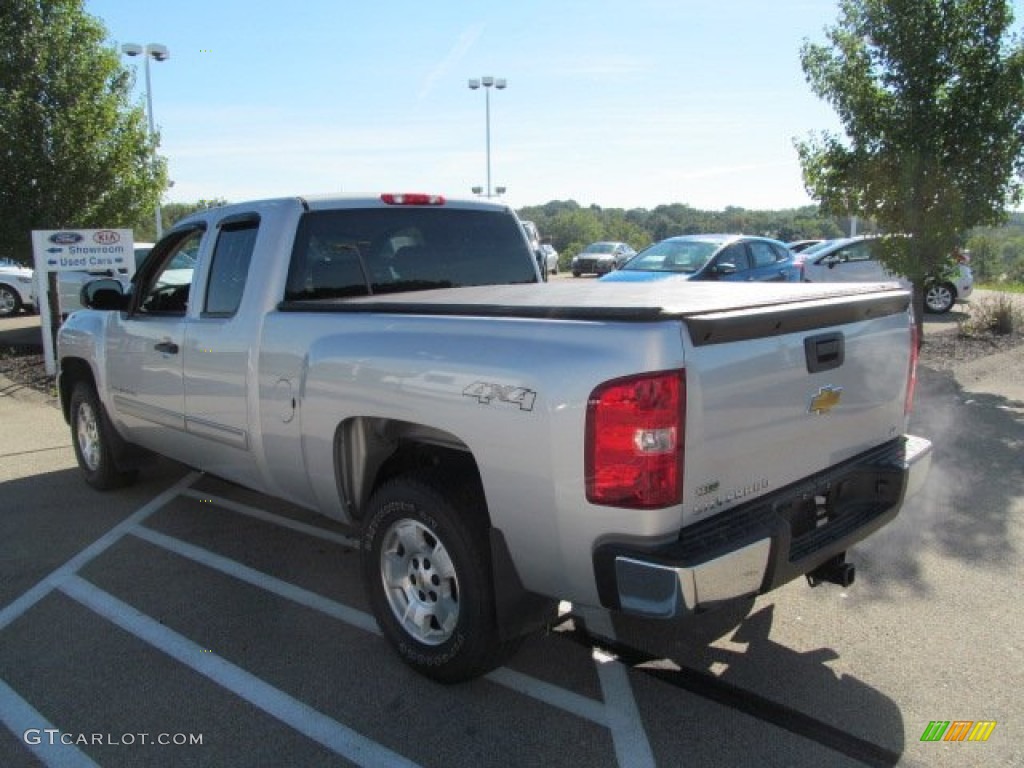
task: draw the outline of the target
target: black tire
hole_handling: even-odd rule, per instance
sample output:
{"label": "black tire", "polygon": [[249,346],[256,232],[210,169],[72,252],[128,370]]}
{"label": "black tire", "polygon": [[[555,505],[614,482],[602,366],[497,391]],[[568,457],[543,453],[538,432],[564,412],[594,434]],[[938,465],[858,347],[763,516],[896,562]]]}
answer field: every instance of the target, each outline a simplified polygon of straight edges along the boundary
{"label": "black tire", "polygon": [[371,498],[362,536],[361,558],[364,582],[375,618],[386,639],[409,666],[426,676],[442,683],[455,683],[478,677],[497,667],[518,645],[518,640],[501,642],[497,628],[486,521],[482,512],[465,501],[455,502],[441,488],[453,487],[431,473],[404,475],[385,483]]}
{"label": "black tire", "polygon": [[956,289],[952,284],[935,282],[929,284],[925,287],[924,306],[926,312],[934,314],[943,314],[949,312],[955,304],[956,298]]}
{"label": "black tire", "polygon": [[4,284],[0,284],[0,317],[8,317],[17,314],[21,308],[22,304],[19,293],[13,288]]}
{"label": "black tire", "polygon": [[88,484],[98,490],[108,490],[130,484],[137,478],[137,470],[120,471],[114,461],[110,432],[111,428],[93,385],[85,380],[75,384],[70,403],[70,420],[73,444],[77,462]]}

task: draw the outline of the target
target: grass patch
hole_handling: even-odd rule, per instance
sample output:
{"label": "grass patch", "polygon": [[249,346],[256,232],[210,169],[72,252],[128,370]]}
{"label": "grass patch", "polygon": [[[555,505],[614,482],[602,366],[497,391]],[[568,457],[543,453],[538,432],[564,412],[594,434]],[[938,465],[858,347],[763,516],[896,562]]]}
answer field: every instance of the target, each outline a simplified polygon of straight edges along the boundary
{"label": "grass patch", "polygon": [[976,288],[984,290],[1022,294],[1024,291],[1024,283],[1012,282],[996,282],[994,283],[979,283],[975,285]]}

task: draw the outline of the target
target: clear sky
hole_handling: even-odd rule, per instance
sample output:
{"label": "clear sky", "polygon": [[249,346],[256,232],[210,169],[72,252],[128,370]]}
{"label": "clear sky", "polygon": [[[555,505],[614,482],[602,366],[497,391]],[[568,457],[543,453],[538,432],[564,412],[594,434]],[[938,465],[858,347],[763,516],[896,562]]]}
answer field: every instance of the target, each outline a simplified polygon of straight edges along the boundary
{"label": "clear sky", "polygon": [[[583,205],[629,208],[675,203],[716,210],[732,205],[758,210],[808,205],[793,141],[815,131],[841,128],[832,108],[812,95],[798,61],[802,41],[825,42],[824,28],[837,22],[838,8],[834,0],[475,0],[299,0],[289,3],[260,0],[179,0],[157,3],[134,0],[86,0],[85,10],[105,23],[111,43],[162,43],[170,48],[170,60],[150,63],[155,119],[173,183],[164,200],[186,202],[219,197],[232,201],[297,194],[423,191],[470,198],[472,186],[486,186],[485,94],[468,88],[467,79],[490,75],[508,80],[506,90],[490,90],[492,186],[506,186],[505,200],[515,207],[572,199]],[[145,100],[145,78],[140,58],[135,58],[137,99]],[[1024,0],[1015,1],[1016,29],[1024,19]]]}

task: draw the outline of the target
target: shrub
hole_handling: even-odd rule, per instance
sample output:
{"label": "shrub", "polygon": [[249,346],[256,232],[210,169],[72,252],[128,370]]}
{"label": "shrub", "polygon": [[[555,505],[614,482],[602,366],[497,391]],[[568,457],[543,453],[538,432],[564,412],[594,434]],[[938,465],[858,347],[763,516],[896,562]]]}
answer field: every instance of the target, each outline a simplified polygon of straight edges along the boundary
{"label": "shrub", "polygon": [[972,303],[970,315],[958,325],[961,336],[996,335],[1010,335],[1024,327],[1024,312],[1015,300],[1012,294],[998,293],[991,297],[987,297],[977,302]]}

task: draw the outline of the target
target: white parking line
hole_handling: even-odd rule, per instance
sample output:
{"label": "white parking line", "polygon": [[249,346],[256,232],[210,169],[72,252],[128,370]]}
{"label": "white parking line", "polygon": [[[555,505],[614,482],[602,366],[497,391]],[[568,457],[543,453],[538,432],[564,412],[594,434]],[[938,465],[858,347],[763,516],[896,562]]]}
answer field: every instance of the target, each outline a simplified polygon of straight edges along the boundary
{"label": "white parking line", "polygon": [[529,697],[604,727],[610,727],[605,704],[586,697],[569,690],[526,675],[505,667],[490,672],[486,678]]}
{"label": "white parking line", "polygon": [[191,472],[183,478],[108,531],[102,536],[35,585],[0,611],[0,631],[5,628],[89,562],[104,552],[121,538],[128,531],[180,494],[186,488],[200,477],[200,473]]}
{"label": "white parking line", "polygon": [[150,543],[210,568],[301,605],[308,607],[363,630],[376,634],[380,633],[375,621],[371,615],[251,568],[207,550],[138,525],[129,533]]}
{"label": "white parking line", "polygon": [[[178,495],[212,503],[217,507],[348,547],[358,547],[358,540],[189,487],[202,474],[190,473],[109,531],[0,612],[0,631],[56,588],[91,610],[333,751],[360,765],[401,766],[415,765],[385,747],[361,735],[222,658],[203,650],[200,646],[77,576],[77,571],[128,534],[197,563],[371,633],[381,634],[372,616],[202,548],[143,526],[143,521]],[[616,662],[596,664],[604,701],[596,701],[569,690],[504,667],[492,672],[486,678],[533,699],[610,729],[619,765],[642,768],[655,765],[624,667]],[[19,737],[18,726],[47,722],[5,685],[0,694],[11,692],[14,715],[8,719],[0,709],[0,719]],[[94,765],[86,755],[79,753],[85,762],[73,762],[68,765]],[[595,626],[608,617],[594,614]],[[610,622],[605,633],[611,635]]]}
{"label": "white parking line", "polygon": [[63,583],[61,591],[104,618],[291,727],[291,728],[360,766],[378,766],[382,768],[413,767],[417,764],[373,741],[270,685],[252,674],[200,646],[77,576],[72,576]]}
{"label": "white parking line", "polygon": [[325,540],[335,542],[353,549],[359,549],[359,540],[270,512],[265,510],[228,499],[224,497],[187,488],[182,495],[201,501],[210,501],[215,505],[243,515]]}
{"label": "white parking line", "polygon": [[[631,687],[626,668],[615,659],[599,658],[595,649],[594,658],[608,717],[608,727],[611,732],[619,765],[631,768],[654,768],[656,764]],[[582,613],[589,629],[596,633],[614,639],[614,628],[607,612],[599,609],[585,609]]]}
{"label": "white parking line", "polygon": [[[144,527],[139,526],[129,531],[132,535],[195,562],[366,631],[379,635],[380,631],[371,615],[281,580],[199,547]],[[609,721],[603,704],[568,690],[502,667],[486,676],[492,681],[569,713],[608,728]],[[268,512],[268,521],[273,522],[272,517]]]}
{"label": "white parking line", "polygon": [[0,679],[0,720],[33,754],[42,763],[50,768],[97,768],[97,764],[73,744],[66,744],[61,741],[56,728],[40,713],[5,683]]}
{"label": "white parking line", "polygon": [[[596,669],[604,702],[597,702],[565,689],[505,668],[492,671],[487,678],[529,697],[605,727],[611,731],[619,765],[640,768],[655,767],[654,758],[631,687],[626,668],[618,662],[599,659],[595,656]],[[243,566],[234,561],[139,526],[132,534],[213,568],[350,623],[355,623],[348,616],[366,617],[377,633],[376,624],[370,616]],[[219,496],[189,488],[184,495],[272,524],[351,547],[358,547],[357,540]],[[614,630],[606,611],[587,610],[585,619],[601,634],[614,638]]]}

